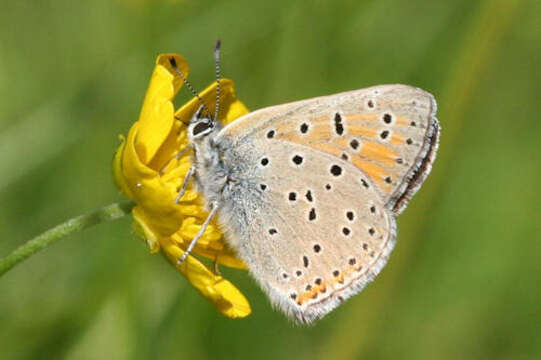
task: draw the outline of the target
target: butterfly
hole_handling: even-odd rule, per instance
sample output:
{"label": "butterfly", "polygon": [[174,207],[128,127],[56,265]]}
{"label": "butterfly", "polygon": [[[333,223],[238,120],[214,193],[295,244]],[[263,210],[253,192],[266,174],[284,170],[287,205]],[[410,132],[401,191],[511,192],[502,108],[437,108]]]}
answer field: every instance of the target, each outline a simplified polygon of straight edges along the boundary
{"label": "butterfly", "polygon": [[[395,219],[403,210],[429,174],[437,152],[440,130],[436,114],[437,106],[433,96],[424,90],[406,85],[381,85],[373,87],[269,107],[248,114],[225,126],[218,123],[219,92],[214,116],[204,103],[193,116],[188,127],[189,149],[193,148],[193,165],[187,174],[177,200],[181,197],[189,181],[193,178],[199,191],[204,195],[210,213],[201,229],[177,264],[185,260],[213,217],[217,214],[227,242],[247,265],[251,273],[274,305],[291,318],[302,323],[311,323],[327,314],[348,298],[356,294],[375,278],[385,265],[394,246],[397,232]],[[218,87],[219,83],[219,41],[215,49]]]}

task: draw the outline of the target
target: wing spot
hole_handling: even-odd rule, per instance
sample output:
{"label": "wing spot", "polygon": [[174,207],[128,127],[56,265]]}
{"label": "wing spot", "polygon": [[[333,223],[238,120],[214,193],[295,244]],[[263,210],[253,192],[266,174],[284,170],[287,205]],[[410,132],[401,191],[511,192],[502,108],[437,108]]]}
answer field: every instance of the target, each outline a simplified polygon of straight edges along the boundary
{"label": "wing spot", "polygon": [[302,275],[302,271],[298,270],[295,272],[295,273],[297,277],[301,277]]}
{"label": "wing spot", "polygon": [[350,258],[348,262],[350,266],[351,265],[352,266],[356,264],[356,259],[354,258]]}
{"label": "wing spot", "polygon": [[295,300],[297,298],[297,294],[293,293],[290,294],[291,299]]}
{"label": "wing spot", "polygon": [[361,179],[362,186],[363,186],[368,189],[369,187],[369,185],[367,181],[363,179]]}
{"label": "wing spot", "polygon": [[313,202],[313,198],[312,195],[311,190],[308,190],[305,196],[306,196],[307,201],[312,202]]}
{"label": "wing spot", "polygon": [[350,235],[351,231],[348,227],[343,227],[342,232],[345,236],[346,236]]}
{"label": "wing spot", "polygon": [[314,221],[316,218],[316,213],[315,208],[311,208],[310,212],[309,213],[309,219],[310,221]]}
{"label": "wing spot", "polygon": [[388,177],[384,177],[386,178],[384,179],[386,183],[391,184],[392,182],[392,180],[390,176],[386,176]]}
{"label": "wing spot", "polygon": [[398,158],[395,160],[397,164],[403,164],[404,162],[402,158]]}
{"label": "wing spot", "polygon": [[306,291],[310,291],[312,288],[313,287],[309,284],[307,285],[306,285],[305,289]]}
{"label": "wing spot", "polygon": [[336,165],[332,165],[331,169],[330,170],[331,174],[336,177],[340,176],[342,173],[342,168],[340,166]]}
{"label": "wing spot", "polygon": [[367,104],[369,108],[374,108],[374,104],[373,100],[368,100]]}
{"label": "wing spot", "polygon": [[411,121],[410,124],[410,126],[415,127],[416,126],[416,122],[415,121]]}
{"label": "wing spot", "polygon": [[313,247],[315,253],[319,253],[321,250],[321,246],[319,244],[315,244]]}
{"label": "wing spot", "polygon": [[267,132],[267,137],[268,139],[272,139],[275,135],[275,131],[273,130],[271,130]]}
{"label": "wing spot", "polygon": [[362,246],[363,250],[367,251],[368,249],[368,244],[367,243],[363,243]]}
{"label": "wing spot", "polygon": [[286,279],[290,276],[286,273],[282,273],[282,278],[284,279]]}
{"label": "wing spot", "polygon": [[345,153],[342,153],[341,158],[346,161],[350,160],[349,159],[349,156]]}
{"label": "wing spot", "polygon": [[320,278],[316,278],[314,282],[315,284],[319,286],[320,285],[322,284],[322,279]]}
{"label": "wing spot", "polygon": [[274,228],[269,229],[268,231],[270,235],[274,235],[277,234],[278,231]]}
{"label": "wing spot", "polygon": [[305,256],[307,255],[303,256],[303,264],[306,269],[309,265],[309,260],[307,256]]}
{"label": "wing spot", "polygon": [[266,158],[262,158],[261,161],[261,165],[266,166],[268,165],[269,161],[269,159],[265,157]]}
{"label": "wing spot", "polygon": [[354,219],[354,215],[353,211],[347,211],[346,214],[346,216],[349,221],[353,221]]}
{"label": "wing spot", "polygon": [[392,115],[388,113],[385,113],[382,118],[383,122],[387,124],[390,124],[392,121]]}
{"label": "wing spot", "polygon": [[385,130],[381,132],[380,135],[381,139],[386,139],[389,135],[389,131],[387,130]]}
{"label": "wing spot", "polygon": [[338,270],[334,270],[332,274],[333,274],[334,277],[338,277],[340,275],[340,271]]}
{"label": "wing spot", "polygon": [[343,135],[344,131],[344,127],[342,123],[342,118],[340,114],[338,113],[336,113],[334,119],[335,130],[338,135]]}
{"label": "wing spot", "polygon": [[302,156],[298,155],[295,155],[292,159],[293,163],[297,165],[298,165],[302,164],[303,160],[304,160]]}
{"label": "wing spot", "polygon": [[307,123],[304,123],[300,125],[300,131],[302,134],[306,134],[308,132],[309,126]]}
{"label": "wing spot", "polygon": [[296,201],[297,197],[297,194],[294,192],[290,192],[288,198],[291,201]]}
{"label": "wing spot", "polygon": [[413,144],[413,140],[410,138],[409,137],[406,141],[407,144],[409,145]]}
{"label": "wing spot", "polygon": [[359,148],[359,144],[360,145],[358,140],[354,139],[350,141],[350,146],[353,150],[357,150]]}
{"label": "wing spot", "polygon": [[371,206],[370,208],[370,212],[374,214],[376,213],[376,207],[375,206]]}
{"label": "wing spot", "polygon": [[373,228],[369,228],[368,232],[372,237],[375,233],[375,229]]}
{"label": "wing spot", "polygon": [[267,189],[267,185],[265,184],[260,184],[260,189],[264,191]]}
{"label": "wing spot", "polygon": [[333,187],[329,184],[326,184],[325,187],[326,190],[330,191],[332,188]]}

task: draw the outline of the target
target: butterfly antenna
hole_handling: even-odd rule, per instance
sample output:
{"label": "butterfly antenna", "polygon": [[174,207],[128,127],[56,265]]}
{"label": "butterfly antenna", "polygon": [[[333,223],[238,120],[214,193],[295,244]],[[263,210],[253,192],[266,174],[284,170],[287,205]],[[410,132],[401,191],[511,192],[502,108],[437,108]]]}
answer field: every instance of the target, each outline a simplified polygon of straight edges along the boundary
{"label": "butterfly antenna", "polygon": [[221,41],[218,39],[216,42],[214,50],[215,68],[216,80],[217,84],[216,89],[216,102],[214,119],[217,121],[219,112],[220,100],[220,75],[221,77],[220,68],[220,53]]}
{"label": "butterfly antenna", "polygon": [[199,101],[209,115],[211,114],[208,108],[202,99],[199,95],[194,89],[192,85],[189,83],[187,79],[177,66],[176,60],[172,57],[171,56],[169,60],[172,67],[175,71],[181,78],[189,90]]}

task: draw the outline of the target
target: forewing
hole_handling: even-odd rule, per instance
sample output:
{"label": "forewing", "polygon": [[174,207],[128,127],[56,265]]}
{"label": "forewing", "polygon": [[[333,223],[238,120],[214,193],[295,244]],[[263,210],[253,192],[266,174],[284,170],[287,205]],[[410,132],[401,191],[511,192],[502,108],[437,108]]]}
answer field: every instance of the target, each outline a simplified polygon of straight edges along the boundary
{"label": "forewing", "polygon": [[353,164],[365,174],[387,207],[397,214],[404,209],[409,199],[418,189],[430,171],[437,149],[439,133],[439,128],[436,116],[436,103],[432,95],[420,89],[404,85],[384,85],[354,91],[266,108],[249,114],[224,128],[220,135],[237,139],[238,143],[249,142],[254,138],[261,138],[288,143],[298,144]]}

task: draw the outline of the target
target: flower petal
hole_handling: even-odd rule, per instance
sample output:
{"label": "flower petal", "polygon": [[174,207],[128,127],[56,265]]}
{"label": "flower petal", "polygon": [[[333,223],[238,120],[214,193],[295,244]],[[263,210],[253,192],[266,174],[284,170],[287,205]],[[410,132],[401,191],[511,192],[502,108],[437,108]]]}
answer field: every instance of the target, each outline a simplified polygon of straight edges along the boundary
{"label": "flower petal", "polygon": [[148,245],[150,249],[151,253],[157,253],[160,249],[160,244],[158,240],[159,234],[157,234],[148,226],[149,222],[146,218],[144,211],[140,206],[136,206],[136,207],[132,209],[132,215],[134,219],[134,226],[136,233],[143,236]]}
{"label": "flower petal", "polygon": [[123,159],[126,139],[122,134],[119,137],[120,142],[121,142],[113,158],[112,169],[114,182],[118,189],[126,196],[133,199],[133,196],[126,181],[126,179],[123,173]]}
{"label": "flower petal", "polygon": [[189,70],[188,64],[181,55],[173,54],[163,54],[157,57],[156,64],[144,101],[139,119],[139,135],[136,139],[136,148],[141,160],[144,164],[148,164],[170,133],[174,122],[174,106],[172,100],[182,85],[182,79],[173,68],[171,61],[173,58],[178,69],[187,77]]}
{"label": "flower petal", "polygon": [[176,265],[176,261],[181,257],[184,252],[170,239],[161,239],[161,245],[165,255],[199,292],[204,296],[224,315],[231,318],[240,318],[248,316],[251,312],[251,307],[247,300],[239,290],[232,284],[221,276],[215,274],[196,258],[192,256],[188,256],[186,260],[180,266]]}
{"label": "flower petal", "polygon": [[[215,222],[211,222],[210,229],[206,228],[205,235],[198,242],[194,249],[195,253],[202,255],[222,265],[240,269],[247,269],[246,265],[237,257],[235,252],[224,243],[222,235],[218,228],[216,227]],[[181,248],[187,248],[196,234],[198,233],[201,227],[201,224],[199,220],[193,217],[186,217],[183,221],[179,231],[172,236],[172,238]]]}
{"label": "flower petal", "polygon": [[124,149],[124,158],[122,170],[132,198],[145,212],[148,226],[161,236],[167,236],[176,232],[184,216],[180,210],[180,205],[175,203],[176,189],[177,184],[163,181],[155,170],[149,168],[140,161],[139,155],[136,150],[134,140],[138,137],[139,123],[135,123],[130,131]]}

